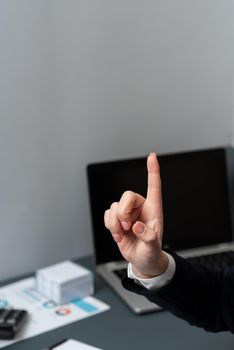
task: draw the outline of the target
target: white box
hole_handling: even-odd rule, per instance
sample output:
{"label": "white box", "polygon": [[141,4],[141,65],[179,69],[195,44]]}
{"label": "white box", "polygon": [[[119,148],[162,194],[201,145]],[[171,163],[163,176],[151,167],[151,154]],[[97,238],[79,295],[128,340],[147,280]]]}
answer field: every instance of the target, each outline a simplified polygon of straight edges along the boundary
{"label": "white box", "polygon": [[43,295],[58,304],[63,304],[79,298],[82,298],[87,296],[93,294],[94,289],[93,278],[93,274],[87,269],[77,264],[70,261],[65,261],[60,263],[41,269],[36,272],[36,290]]}

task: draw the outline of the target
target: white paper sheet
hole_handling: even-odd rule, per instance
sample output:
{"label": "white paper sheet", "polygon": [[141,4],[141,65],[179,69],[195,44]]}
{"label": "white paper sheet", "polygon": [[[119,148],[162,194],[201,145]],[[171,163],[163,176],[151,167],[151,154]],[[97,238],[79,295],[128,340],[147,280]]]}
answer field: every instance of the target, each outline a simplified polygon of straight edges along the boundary
{"label": "white paper sheet", "polygon": [[66,342],[62,344],[55,348],[55,350],[101,350],[100,348],[94,347],[71,339]]}
{"label": "white paper sheet", "polygon": [[68,304],[60,306],[40,295],[35,289],[35,278],[28,278],[0,288],[0,308],[7,308],[24,309],[29,312],[28,320],[22,329],[13,340],[8,341],[0,340],[0,349],[15,342],[30,338],[32,337],[68,324],[94,315],[109,309],[109,305],[106,304],[93,297],[88,297],[74,301]]}

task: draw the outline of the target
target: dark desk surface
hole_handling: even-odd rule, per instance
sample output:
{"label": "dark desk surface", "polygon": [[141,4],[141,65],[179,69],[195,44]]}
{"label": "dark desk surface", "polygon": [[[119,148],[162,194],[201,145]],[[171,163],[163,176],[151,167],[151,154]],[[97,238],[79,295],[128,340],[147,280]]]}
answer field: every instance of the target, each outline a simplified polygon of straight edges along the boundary
{"label": "dark desk surface", "polygon": [[[60,340],[66,338],[73,338],[101,348],[105,350],[145,350],[180,350],[187,349],[191,350],[204,349],[220,350],[233,349],[234,345],[234,336],[227,332],[215,334],[205,332],[201,329],[189,325],[185,322],[176,318],[172,315],[165,311],[139,316],[132,313],[124,303],[109,287],[102,279],[95,275],[95,296],[110,305],[111,309],[102,313],[80,321],[22,342],[6,347],[10,350],[39,350]],[[91,268],[91,258],[84,258],[78,261],[89,268]]]}

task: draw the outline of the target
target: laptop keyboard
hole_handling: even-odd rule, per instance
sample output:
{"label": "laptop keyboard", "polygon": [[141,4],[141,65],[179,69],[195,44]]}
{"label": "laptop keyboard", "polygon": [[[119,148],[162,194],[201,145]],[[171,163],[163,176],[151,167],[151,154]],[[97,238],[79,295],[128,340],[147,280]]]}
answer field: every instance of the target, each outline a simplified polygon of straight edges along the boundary
{"label": "laptop keyboard", "polygon": [[220,270],[228,268],[234,267],[234,251],[225,251],[227,252],[216,253],[208,255],[199,256],[197,257],[187,258],[187,260],[204,265],[208,267],[216,270]]}
{"label": "laptop keyboard", "polygon": [[[186,259],[192,262],[201,264],[213,269],[218,270],[234,267],[234,251],[225,251],[227,252],[216,253],[188,258]],[[114,270],[115,275],[121,279],[122,279],[126,272],[126,268],[122,269]]]}
{"label": "laptop keyboard", "polygon": [[127,270],[128,269],[124,268],[122,269],[114,270],[114,272],[117,276],[118,277],[122,280],[122,279],[124,276]]}

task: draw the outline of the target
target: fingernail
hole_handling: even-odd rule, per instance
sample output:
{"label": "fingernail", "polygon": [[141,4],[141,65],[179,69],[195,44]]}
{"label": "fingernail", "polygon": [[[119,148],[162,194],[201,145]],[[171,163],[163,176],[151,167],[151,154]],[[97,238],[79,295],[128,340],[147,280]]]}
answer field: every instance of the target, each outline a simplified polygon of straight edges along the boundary
{"label": "fingernail", "polygon": [[129,226],[128,222],[124,221],[121,222],[123,228],[125,231],[129,230],[130,226]]}
{"label": "fingernail", "polygon": [[145,229],[145,227],[143,223],[139,222],[137,222],[135,226],[135,230],[136,234],[143,234],[143,233]]}

